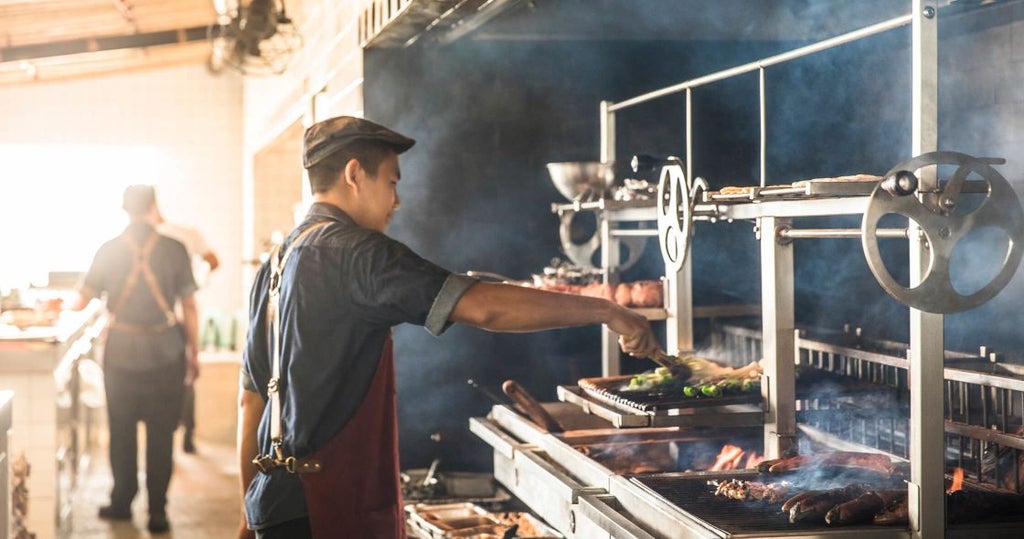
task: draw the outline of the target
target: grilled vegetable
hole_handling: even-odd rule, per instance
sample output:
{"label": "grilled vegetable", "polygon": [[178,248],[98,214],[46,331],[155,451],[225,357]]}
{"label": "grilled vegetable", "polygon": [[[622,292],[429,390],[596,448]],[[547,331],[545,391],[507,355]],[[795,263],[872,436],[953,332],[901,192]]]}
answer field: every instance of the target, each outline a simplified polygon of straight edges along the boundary
{"label": "grilled vegetable", "polygon": [[701,394],[708,397],[718,397],[722,395],[722,388],[717,385],[702,385],[700,389]]}

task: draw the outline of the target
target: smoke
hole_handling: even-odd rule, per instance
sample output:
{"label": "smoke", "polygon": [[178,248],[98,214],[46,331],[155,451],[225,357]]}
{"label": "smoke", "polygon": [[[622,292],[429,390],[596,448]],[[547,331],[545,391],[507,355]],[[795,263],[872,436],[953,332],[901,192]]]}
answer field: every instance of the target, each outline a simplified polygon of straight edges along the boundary
{"label": "smoke", "polygon": [[[366,51],[364,92],[367,116],[415,137],[418,145],[402,156],[401,208],[390,232],[425,257],[455,271],[486,270],[525,279],[560,254],[557,219],[549,204],[563,200],[548,179],[544,163],[599,158],[598,103],[618,100],[757,59],[907,12],[910,3],[873,0],[867,3],[812,1],[773,3],[731,0],[732,10],[701,2],[575,2],[536,2],[536,11],[523,10],[494,21],[476,35],[442,47],[426,38],[408,49]],[[817,177],[861,173],[881,174],[910,155],[909,30],[899,29],[768,70],[768,182],[783,183]],[[464,431],[467,417],[485,414],[492,403],[464,382],[470,377],[497,389],[504,378],[515,378],[542,401],[554,399],[554,387],[600,373],[597,327],[523,335],[497,335],[458,326],[437,340],[416,327],[396,330],[404,466],[424,466],[440,452],[452,461],[479,459],[480,448],[442,448],[425,440],[437,430]],[[940,147],[980,155],[1021,155],[1024,71],[1005,67],[1023,60],[1012,39],[1022,27],[1020,6],[982,10],[984,25],[954,18],[941,29]],[[858,240],[799,240],[796,245],[797,324],[834,327],[850,322],[874,335],[906,339],[907,309],[883,292],[867,269]],[[694,172],[716,187],[759,183],[757,76],[745,76],[694,91]],[[760,301],[760,258],[750,223],[697,223],[693,253],[695,303]],[[685,156],[685,116],[681,94],[625,110],[618,115],[617,177],[631,177],[627,159],[635,153]],[[982,338],[1009,348],[1024,344],[1012,321],[1024,285],[1018,274],[1002,294],[976,311],[947,318],[947,343],[972,347]],[[623,277],[629,280],[657,277],[664,269],[653,240],[638,264]],[[1013,161],[1001,169],[1020,193],[1022,165]],[[860,226],[842,219],[798,221],[795,226]],[[627,368],[647,369],[650,365],[626,361]]]}

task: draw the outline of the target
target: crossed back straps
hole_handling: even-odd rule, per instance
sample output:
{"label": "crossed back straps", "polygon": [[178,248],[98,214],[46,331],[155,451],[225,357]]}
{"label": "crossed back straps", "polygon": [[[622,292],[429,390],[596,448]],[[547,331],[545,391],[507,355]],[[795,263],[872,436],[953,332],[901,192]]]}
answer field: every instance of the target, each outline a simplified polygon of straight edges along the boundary
{"label": "crossed back straps", "polygon": [[[141,246],[137,245],[127,233],[121,235],[120,239],[126,244],[131,252],[133,260],[133,265],[126,279],[121,292],[113,306],[109,310],[111,314],[111,327],[134,332],[158,332],[173,326],[177,324],[177,318],[161,289],[149,263],[152,251],[160,236],[155,231],[151,232]],[[153,326],[144,326],[116,321],[126,303],[128,297],[134,289],[141,275],[148,286],[151,295],[165,316],[165,323]]]}

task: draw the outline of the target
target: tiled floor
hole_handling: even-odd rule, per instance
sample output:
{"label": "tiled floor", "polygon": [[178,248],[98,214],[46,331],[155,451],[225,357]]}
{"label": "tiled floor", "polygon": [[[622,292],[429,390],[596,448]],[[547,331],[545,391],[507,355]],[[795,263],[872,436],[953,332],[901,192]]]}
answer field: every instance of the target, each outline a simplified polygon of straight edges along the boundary
{"label": "tiled floor", "polygon": [[176,439],[175,452],[175,466],[169,491],[168,514],[172,529],[168,534],[151,535],[146,529],[148,513],[144,491],[144,478],[140,477],[142,491],[133,504],[133,522],[108,522],[97,518],[98,508],[108,502],[111,480],[105,448],[100,448],[93,457],[80,481],[74,496],[70,538],[79,539],[125,539],[141,537],[182,538],[233,538],[237,530],[240,512],[238,479],[233,446],[219,445],[197,440],[198,453],[190,455],[181,451],[180,440]]}

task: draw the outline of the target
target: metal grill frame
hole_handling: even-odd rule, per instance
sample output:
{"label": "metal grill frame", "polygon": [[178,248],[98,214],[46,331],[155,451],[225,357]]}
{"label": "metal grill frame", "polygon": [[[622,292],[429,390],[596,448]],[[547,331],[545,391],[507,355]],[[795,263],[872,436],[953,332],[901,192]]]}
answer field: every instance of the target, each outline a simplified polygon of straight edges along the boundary
{"label": "metal grill frame", "polygon": [[[946,351],[944,406],[946,460],[965,470],[965,478],[975,485],[1024,495],[1024,477],[1021,467],[1024,452],[1024,375],[1023,367],[995,362],[995,356],[982,347],[977,355],[952,351]],[[808,337],[809,331],[796,331],[797,364],[827,371],[894,388],[904,395],[909,392],[907,345],[891,341],[869,340],[862,337],[859,329],[848,326],[827,340]],[[909,409],[895,411],[874,409],[860,414],[850,410],[854,423],[829,420],[835,403],[804,401],[797,402],[797,417],[800,422],[815,427],[841,439],[881,450],[901,458],[909,458]],[[713,343],[725,351],[721,357],[735,357],[737,362],[742,363],[755,359],[760,352],[760,331],[737,325],[720,325],[715,328]]]}

